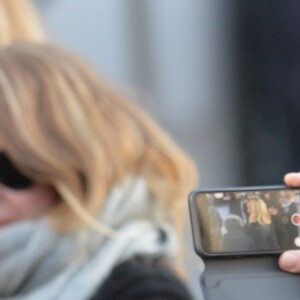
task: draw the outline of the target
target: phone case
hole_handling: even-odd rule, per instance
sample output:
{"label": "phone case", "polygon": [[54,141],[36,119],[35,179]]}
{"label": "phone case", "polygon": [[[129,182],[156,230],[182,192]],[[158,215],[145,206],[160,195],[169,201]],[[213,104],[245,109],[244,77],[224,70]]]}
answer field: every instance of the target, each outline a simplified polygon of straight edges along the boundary
{"label": "phone case", "polygon": [[[198,191],[190,193],[189,204],[194,246],[196,252],[204,261],[205,269],[200,278],[200,283],[203,294],[203,299],[208,300],[283,300],[296,300],[300,299],[300,276],[284,272],[279,268],[278,263],[279,252],[270,251],[266,252],[261,251],[249,253],[223,253],[212,255],[204,251],[202,245],[199,217],[196,211],[195,202],[192,200]],[[230,191],[250,191],[270,189],[277,189],[288,188],[285,186],[270,186],[266,187],[255,187],[209,190],[207,192]]]}
{"label": "phone case", "polygon": [[253,257],[249,258],[221,259],[205,259],[205,270],[201,276],[200,282],[203,292],[204,300],[282,300],[286,299],[291,300],[298,300],[300,296],[300,276],[287,273],[280,270],[278,266],[278,257]]}
{"label": "phone case", "polygon": [[192,233],[195,252],[201,257],[218,257],[222,258],[226,256],[230,257],[235,256],[243,255],[244,257],[248,256],[252,256],[256,257],[260,256],[277,255],[281,254],[283,251],[278,249],[270,250],[265,250],[253,251],[243,254],[239,252],[218,253],[211,253],[205,252],[203,245],[202,238],[200,217],[198,215],[197,211],[197,207],[195,199],[198,194],[222,192],[256,191],[273,190],[287,190],[299,190],[294,188],[293,188],[282,185],[275,185],[273,186],[256,186],[248,187],[228,188],[218,189],[202,190],[198,190],[191,192],[188,199]]}

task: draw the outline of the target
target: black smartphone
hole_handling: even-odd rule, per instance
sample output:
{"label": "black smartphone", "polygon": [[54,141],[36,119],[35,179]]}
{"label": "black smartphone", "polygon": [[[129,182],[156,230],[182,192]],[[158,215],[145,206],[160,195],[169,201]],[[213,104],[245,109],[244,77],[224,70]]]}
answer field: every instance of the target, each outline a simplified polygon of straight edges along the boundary
{"label": "black smartphone", "polygon": [[197,190],[192,192],[189,196],[189,205],[194,245],[197,254],[203,257],[246,256],[269,255],[274,255],[279,254],[288,249],[300,249],[300,189],[296,188],[290,188],[286,186],[265,186],[261,187],[232,188],[209,190]]}
{"label": "black smartphone", "polygon": [[290,249],[300,249],[300,211],[299,207],[300,201],[300,190],[283,186],[266,186],[262,187],[231,188],[210,190],[199,190],[192,192],[189,196],[189,205],[194,245],[196,252],[204,260],[204,270],[200,276],[200,283],[202,294],[202,299],[209,300],[240,300],[265,299],[280,300],[285,299],[298,300],[300,293],[299,276],[287,273],[279,269],[277,256],[285,250]]}

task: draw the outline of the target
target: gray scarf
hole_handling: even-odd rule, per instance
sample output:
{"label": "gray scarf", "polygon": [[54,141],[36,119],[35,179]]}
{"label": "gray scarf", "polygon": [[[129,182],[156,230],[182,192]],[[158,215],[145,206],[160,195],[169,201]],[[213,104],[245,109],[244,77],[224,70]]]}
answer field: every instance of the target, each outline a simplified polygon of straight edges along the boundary
{"label": "gray scarf", "polygon": [[[152,198],[144,181],[138,178],[117,187],[111,192],[106,202],[107,204],[99,220],[119,231],[119,237],[107,238],[94,231],[90,230],[64,235],[53,230],[44,219],[26,222],[15,223],[0,230],[0,299],[23,300],[89,300],[100,286],[115,265],[136,255],[144,255],[174,257],[177,248],[175,236],[171,228],[165,223],[160,215],[159,202]],[[166,239],[162,239],[162,232]]]}

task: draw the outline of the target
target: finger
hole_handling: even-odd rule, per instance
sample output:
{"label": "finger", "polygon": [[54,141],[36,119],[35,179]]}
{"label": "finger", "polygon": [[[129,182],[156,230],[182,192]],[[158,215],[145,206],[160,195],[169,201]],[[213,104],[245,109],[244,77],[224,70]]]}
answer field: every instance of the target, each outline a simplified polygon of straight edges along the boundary
{"label": "finger", "polygon": [[279,261],[279,265],[282,270],[292,273],[300,273],[300,251],[286,251],[280,256]]}
{"label": "finger", "polygon": [[289,173],[284,176],[284,182],[289,186],[296,187],[300,187],[300,172],[296,173],[296,172],[294,173]]}

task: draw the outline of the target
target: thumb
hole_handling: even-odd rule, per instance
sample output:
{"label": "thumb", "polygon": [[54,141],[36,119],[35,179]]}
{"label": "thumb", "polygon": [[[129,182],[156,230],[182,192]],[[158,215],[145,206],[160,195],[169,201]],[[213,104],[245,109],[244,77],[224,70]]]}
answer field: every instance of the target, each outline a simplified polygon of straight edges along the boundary
{"label": "thumb", "polygon": [[300,273],[300,251],[286,251],[280,256],[279,261],[279,265],[282,270],[292,273]]}

